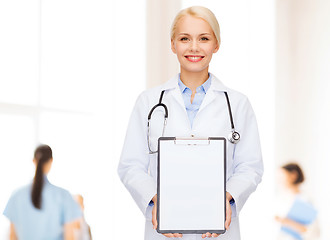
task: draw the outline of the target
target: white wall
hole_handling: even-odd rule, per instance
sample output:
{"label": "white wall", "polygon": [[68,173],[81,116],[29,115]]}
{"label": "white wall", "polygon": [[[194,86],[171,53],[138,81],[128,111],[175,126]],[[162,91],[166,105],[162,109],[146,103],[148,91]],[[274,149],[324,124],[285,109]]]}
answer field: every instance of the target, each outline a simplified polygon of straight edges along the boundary
{"label": "white wall", "polygon": [[147,86],[152,87],[160,84],[166,81],[171,77],[178,72],[179,68],[176,57],[172,52],[170,48],[170,30],[172,21],[182,5],[180,0],[169,0],[165,1],[159,0],[147,0],[147,36],[146,40],[147,48],[147,66],[146,70],[147,76]]}
{"label": "white wall", "polygon": [[[108,239],[119,239],[123,240],[136,239],[143,239],[144,229],[144,217],[128,192],[120,181],[117,173],[117,169],[130,115],[138,95],[146,88],[147,82],[146,63],[147,59],[146,54],[146,36],[147,22],[146,1],[140,1],[130,0],[128,1],[115,1],[115,11],[114,15],[115,25],[115,31],[114,58],[115,60],[114,79],[112,88],[115,94],[114,102],[111,105],[109,115],[113,119],[112,134],[109,136],[113,141],[114,150],[112,159],[109,159],[111,166],[109,170],[112,180],[105,191],[111,191],[113,197],[114,203],[112,207],[112,213],[107,217],[111,220],[108,224]],[[114,231],[111,230],[113,225]],[[104,218],[102,219],[107,222]]]}
{"label": "white wall", "polygon": [[[143,1],[74,0],[57,1],[41,0],[32,1],[14,0],[12,1],[0,1],[0,108],[0,190],[0,239],[8,239],[8,220],[3,216],[2,212],[11,193],[18,187],[26,184],[31,181],[35,170],[32,161],[34,149],[39,142],[50,144],[54,152],[54,162],[49,178],[52,183],[65,188],[74,194],[82,194],[85,199],[85,213],[87,221],[91,226],[94,239],[121,239],[120,235],[115,235],[120,226],[123,232],[128,228],[126,224],[135,225],[137,221],[129,223],[122,210],[130,204],[135,211],[139,211],[119,181],[116,170],[130,112],[137,96],[146,86],[145,61],[145,17],[145,5]],[[143,219],[139,228],[140,236],[143,231]],[[117,203],[130,203],[121,205]]]}
{"label": "white wall", "polygon": [[306,172],[306,182],[304,188],[307,193],[312,196],[319,210],[322,229],[322,239],[330,239],[330,234],[328,224],[328,214],[330,210],[327,203],[330,199],[330,192],[326,187],[330,179],[328,172],[330,155],[327,150],[329,142],[327,138],[330,132],[328,123],[330,119],[330,100],[329,96],[330,88],[330,67],[330,27],[330,1],[293,0],[289,1],[277,0],[277,66],[276,97],[276,160],[279,165],[292,159],[300,163]]}

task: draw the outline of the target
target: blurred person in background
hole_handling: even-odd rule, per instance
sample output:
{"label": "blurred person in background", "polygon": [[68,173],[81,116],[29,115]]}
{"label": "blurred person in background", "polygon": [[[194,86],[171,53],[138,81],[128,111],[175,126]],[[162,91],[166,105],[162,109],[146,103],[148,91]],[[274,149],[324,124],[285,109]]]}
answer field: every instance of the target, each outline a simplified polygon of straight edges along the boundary
{"label": "blurred person in background", "polygon": [[74,200],[70,193],[66,190],[53,185],[48,181],[47,176],[53,163],[52,150],[48,145],[40,145],[35,151],[33,161],[36,167],[34,179],[32,183],[19,189],[13,193],[8,202],[3,214],[10,220],[10,240],[64,240],[74,240],[74,223],[83,215],[78,205]]}
{"label": "blurred person in background", "polygon": [[85,219],[84,212],[84,200],[82,196],[82,195],[77,194],[79,195],[75,195],[74,198],[81,208],[83,215],[75,224],[74,232],[75,240],[92,240],[92,237],[90,227],[87,223]]}
{"label": "blurred person in background", "polygon": [[281,213],[274,218],[280,225],[281,228],[277,240],[314,240],[318,239],[320,234],[317,219],[317,212],[315,208],[311,203],[310,197],[309,197],[301,190],[301,186],[305,179],[303,171],[299,165],[295,163],[289,163],[282,166],[280,170],[280,175],[281,185],[283,192],[282,200],[279,200],[280,203]]}

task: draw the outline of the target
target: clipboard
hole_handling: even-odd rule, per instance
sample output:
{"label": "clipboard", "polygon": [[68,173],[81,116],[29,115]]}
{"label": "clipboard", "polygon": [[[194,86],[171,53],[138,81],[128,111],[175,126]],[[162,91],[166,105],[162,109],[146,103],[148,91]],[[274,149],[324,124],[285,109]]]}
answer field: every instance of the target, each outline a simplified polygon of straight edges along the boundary
{"label": "clipboard", "polygon": [[[308,225],[312,223],[316,219],[317,215],[317,211],[314,207],[313,205],[298,197],[294,202],[289,211],[287,215],[287,218],[304,225]],[[302,239],[301,234],[295,230],[289,227],[283,226],[282,225],[281,230],[296,238],[297,239]]]}
{"label": "clipboard", "polygon": [[159,137],[158,142],[157,193],[157,219],[158,223],[157,230],[158,233],[202,234],[208,232],[221,234],[225,232],[226,200],[226,141],[225,137],[194,138]]}

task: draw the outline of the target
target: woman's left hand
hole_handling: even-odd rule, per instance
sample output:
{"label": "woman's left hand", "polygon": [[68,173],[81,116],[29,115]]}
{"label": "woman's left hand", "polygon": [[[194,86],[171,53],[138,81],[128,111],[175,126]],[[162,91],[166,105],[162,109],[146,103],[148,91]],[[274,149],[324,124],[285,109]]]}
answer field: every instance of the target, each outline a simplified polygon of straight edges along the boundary
{"label": "woman's left hand", "polygon": [[[231,208],[230,201],[232,198],[231,194],[227,192],[226,193],[226,214],[225,229],[228,230],[231,223],[231,218],[232,212]],[[202,238],[206,238],[206,237],[210,238],[213,237],[217,237],[221,235],[221,234],[212,233],[206,232],[208,233],[202,234]]]}
{"label": "woman's left hand", "polygon": [[[157,221],[157,194],[153,197],[152,202],[153,200],[154,204],[152,211],[152,219],[153,229],[157,229],[158,222]],[[166,236],[164,237],[171,238],[182,238],[182,234],[178,233],[167,233],[162,235]]]}

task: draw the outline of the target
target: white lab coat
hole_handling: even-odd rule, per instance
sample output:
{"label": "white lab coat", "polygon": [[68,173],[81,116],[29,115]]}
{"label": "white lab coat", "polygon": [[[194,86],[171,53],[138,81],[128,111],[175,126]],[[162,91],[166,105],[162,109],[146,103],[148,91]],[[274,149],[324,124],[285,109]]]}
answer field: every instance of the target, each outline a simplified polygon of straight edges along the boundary
{"label": "white lab coat", "polygon": [[[241,134],[241,140],[237,145],[227,142],[227,179],[226,188],[235,200],[230,228],[225,234],[221,235],[216,239],[240,240],[238,214],[249,196],[254,191],[261,180],[263,172],[263,166],[257,125],[254,113],[248,100],[244,95],[225,86],[211,73],[211,85],[205,96],[191,127],[182,96],[178,84],[178,75],[162,85],[145,91],[138,97],[130,119],[119,165],[118,173],[123,183],[128,190],[146,218],[145,240],[168,239],[151,228],[151,213],[152,207],[148,204],[157,191],[157,154],[148,154],[147,131],[147,117],[151,108],[158,103],[161,91],[166,89],[162,102],[168,106],[168,118],[164,136],[177,136],[181,137],[194,135],[196,137],[222,136],[227,137],[231,130],[229,114],[226,99],[223,92],[227,91],[229,96],[236,130]],[[163,108],[157,108],[152,115],[151,130],[151,142],[152,150],[157,150],[157,139],[161,135],[163,127],[164,112]],[[183,235],[183,240],[202,239],[200,235]],[[204,193],[206,197],[212,197],[212,193]]]}

